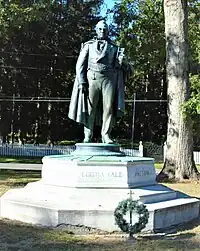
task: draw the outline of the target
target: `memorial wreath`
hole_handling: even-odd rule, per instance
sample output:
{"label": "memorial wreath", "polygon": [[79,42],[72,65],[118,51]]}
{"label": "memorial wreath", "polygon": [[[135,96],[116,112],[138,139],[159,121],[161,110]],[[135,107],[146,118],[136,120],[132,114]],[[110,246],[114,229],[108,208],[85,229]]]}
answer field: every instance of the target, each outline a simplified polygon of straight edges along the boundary
{"label": "memorial wreath", "polygon": [[[144,229],[148,221],[149,215],[149,213],[146,207],[143,203],[138,200],[132,200],[132,198],[129,198],[120,202],[119,203],[114,212],[115,221],[116,223],[122,231],[131,234],[135,234],[141,232],[142,229]],[[138,214],[139,218],[138,222],[137,222],[134,224],[132,224],[132,217],[131,215],[134,213]],[[125,220],[123,216],[127,214],[129,212],[130,214],[130,223],[129,223]]]}

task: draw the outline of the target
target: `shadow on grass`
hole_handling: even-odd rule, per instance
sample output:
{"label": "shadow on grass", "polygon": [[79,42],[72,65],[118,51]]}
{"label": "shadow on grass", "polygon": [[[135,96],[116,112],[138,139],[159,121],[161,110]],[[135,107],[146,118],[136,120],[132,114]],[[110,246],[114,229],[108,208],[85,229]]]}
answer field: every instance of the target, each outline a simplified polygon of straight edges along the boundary
{"label": "shadow on grass", "polygon": [[130,250],[139,251],[148,251],[152,250],[156,251],[165,250],[175,251],[180,250],[199,250],[200,245],[200,241],[194,233],[182,233],[178,235],[171,235],[157,240],[147,239],[140,239],[133,243],[128,241],[127,239],[120,236],[112,236],[112,234],[108,236],[100,236],[90,235],[82,237],[68,234],[68,232],[45,227],[40,227],[9,220],[1,219],[0,222],[0,243],[1,251],[6,250],[21,250],[46,251],[44,250],[53,251],[105,251],[132,251]]}
{"label": "shadow on grass", "polygon": [[8,156],[0,156],[0,163],[17,163],[32,164],[42,164],[42,157],[37,157],[31,156],[26,158],[26,157]]}
{"label": "shadow on grass", "polygon": [[25,170],[27,171],[17,170],[6,170],[2,169],[1,171],[0,169],[0,181],[3,180],[14,179],[18,180],[16,179],[25,179],[36,178],[40,178],[41,176],[41,171],[31,171]]}

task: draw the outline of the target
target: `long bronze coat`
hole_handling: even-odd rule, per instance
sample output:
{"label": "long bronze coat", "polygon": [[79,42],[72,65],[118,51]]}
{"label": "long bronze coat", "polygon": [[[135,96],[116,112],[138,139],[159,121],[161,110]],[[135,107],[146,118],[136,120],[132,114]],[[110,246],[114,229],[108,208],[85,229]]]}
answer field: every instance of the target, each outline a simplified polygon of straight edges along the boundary
{"label": "long bronze coat", "polygon": [[[79,123],[86,125],[87,121],[88,114],[87,113],[87,94],[82,92],[83,91],[78,89],[79,85],[77,76],[76,76],[74,85],[71,98],[68,117],[73,120]],[[125,74],[122,67],[118,67],[116,68],[117,72],[117,80],[115,100],[113,108],[113,113],[115,117],[119,117],[123,115],[124,113],[125,108],[124,93],[124,88]],[[102,104],[98,105],[97,109],[99,109],[96,114],[96,124],[100,124],[102,114],[101,111],[101,105]],[[96,40],[91,40],[86,44],[90,44],[94,42]],[[116,60],[117,62],[117,58],[116,56]]]}

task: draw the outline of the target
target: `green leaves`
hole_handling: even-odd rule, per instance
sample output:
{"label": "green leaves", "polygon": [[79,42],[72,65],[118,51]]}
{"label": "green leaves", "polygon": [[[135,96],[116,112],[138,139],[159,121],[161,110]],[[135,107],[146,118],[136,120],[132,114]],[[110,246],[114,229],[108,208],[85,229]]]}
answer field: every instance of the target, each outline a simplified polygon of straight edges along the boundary
{"label": "green leaves", "polygon": [[[113,10],[114,23],[112,24],[113,30],[113,34],[117,36],[116,39],[121,46],[125,48],[125,50],[133,64],[134,72],[129,82],[126,86],[126,96],[128,99],[132,99],[133,93],[137,93],[137,99],[148,99],[167,100],[167,94],[166,70],[165,61],[166,57],[165,48],[166,47],[165,36],[163,1],[161,0],[121,0],[116,3]],[[137,132],[136,135],[139,141],[138,130],[143,136],[145,131],[148,136],[154,134],[160,137],[165,136],[166,130],[167,108],[167,103],[159,104],[161,103],[153,103],[156,105],[151,109],[151,103],[141,103],[137,105],[136,112],[137,110],[135,125],[141,124],[136,128]],[[200,26],[199,22],[200,18],[200,4],[199,0],[189,0],[189,29],[190,57],[190,72],[194,75],[198,75],[200,67]],[[185,112],[191,112],[194,120],[195,120],[199,111],[199,89],[200,83],[192,77],[191,80],[191,89],[192,87],[191,99],[184,106]],[[155,121],[157,121],[158,128],[155,134]],[[157,135],[164,130],[164,135]],[[146,121],[143,125],[142,121]]]}
{"label": "green leaves", "polygon": [[[146,224],[148,223],[149,215],[148,209],[146,207],[143,203],[138,200],[133,200],[132,198],[128,198],[128,199],[119,202],[119,203],[114,212],[115,221],[116,223],[123,232],[131,234],[132,235],[141,232],[141,230],[145,228]],[[122,217],[128,213],[132,216],[133,212],[134,213],[138,214],[138,222],[132,223],[132,219],[130,223],[126,221],[126,220]]]}
{"label": "green leaves", "polygon": [[[141,90],[141,85],[145,84],[146,81],[149,81],[147,75],[151,74],[156,75],[163,71],[165,62],[165,49],[164,26],[164,20],[162,2],[161,0],[152,1],[152,0],[143,1],[131,0],[122,0],[120,3],[116,4],[114,10],[115,32],[120,34],[117,39],[122,46],[125,47],[126,53],[128,53],[129,58],[133,61],[134,67],[134,75],[132,79],[132,85],[135,86],[135,90]],[[153,88],[157,88],[156,83],[154,78]],[[138,86],[138,81],[140,82],[140,86]]]}
{"label": "green leaves", "polygon": [[191,89],[191,96],[189,100],[185,103],[183,107],[183,111],[186,117],[189,116],[193,116],[194,119],[194,115],[200,115],[200,76],[198,75],[193,75],[190,77]]}

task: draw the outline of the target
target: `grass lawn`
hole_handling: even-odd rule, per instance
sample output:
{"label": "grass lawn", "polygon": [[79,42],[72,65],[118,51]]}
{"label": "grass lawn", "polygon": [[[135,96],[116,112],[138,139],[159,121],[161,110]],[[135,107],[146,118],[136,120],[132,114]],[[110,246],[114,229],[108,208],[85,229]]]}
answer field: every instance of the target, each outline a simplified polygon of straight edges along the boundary
{"label": "grass lawn", "polygon": [[[130,250],[139,251],[161,251],[159,250],[168,251],[191,250],[196,251],[200,251],[200,220],[192,224],[188,224],[184,229],[181,229],[177,232],[160,237],[158,236],[154,237],[148,236],[139,237],[135,243],[128,241],[125,235],[118,235],[114,234],[106,235],[96,235],[78,236],[70,233],[63,229],[37,226],[4,219],[0,219],[0,251],[24,250],[29,251],[75,251],[132,251]],[[41,172],[25,171],[0,170],[0,196],[10,188],[21,187],[30,182],[40,180]],[[200,197],[200,182],[187,182],[183,183],[164,184],[174,189],[182,191],[196,197]]]}
{"label": "grass lawn", "polygon": [[41,164],[42,162],[42,157],[18,157],[4,156],[0,156],[0,163],[20,163],[35,164]]}
{"label": "grass lawn", "polygon": [[[162,169],[163,167],[163,163],[155,163],[155,168],[158,169]],[[198,163],[196,166],[199,171],[200,171],[200,165]]]}
{"label": "grass lawn", "polygon": [[[16,157],[4,156],[0,156],[0,163],[17,163],[38,164],[42,164],[42,157],[20,157],[22,156]],[[155,168],[161,170],[163,166],[163,163],[155,163]],[[200,165],[196,165],[198,170],[200,171]]]}

